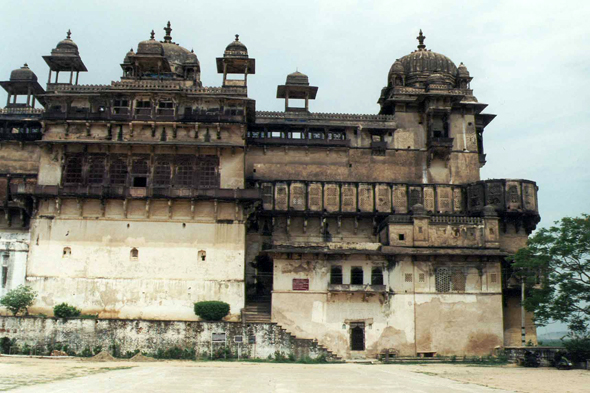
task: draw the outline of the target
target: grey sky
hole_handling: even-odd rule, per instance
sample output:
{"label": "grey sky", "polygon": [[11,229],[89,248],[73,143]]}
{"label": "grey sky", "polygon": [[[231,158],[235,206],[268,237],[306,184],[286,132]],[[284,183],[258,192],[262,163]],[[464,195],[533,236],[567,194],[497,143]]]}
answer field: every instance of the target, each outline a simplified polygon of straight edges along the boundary
{"label": "grey sky", "polygon": [[[237,33],[257,62],[256,75],[249,77],[249,96],[257,100],[257,110],[282,110],[283,102],[275,98],[277,85],[284,83],[286,75],[297,68],[309,76],[312,84],[320,87],[310,110],[320,112],[377,113],[376,103],[392,62],[416,49],[418,29],[423,28],[427,48],[446,55],[457,64],[464,62],[474,79],[471,85],[478,100],[490,104],[486,111],[499,115],[486,129],[484,139],[488,162],[482,171],[482,178],[522,178],[534,180],[539,186],[540,226],[547,226],[562,217],[590,213],[590,128],[590,44],[590,2],[584,1],[364,1],[342,0],[320,1],[80,1],[0,1],[0,24],[3,28],[3,42],[0,48],[0,79],[7,80],[11,70],[27,62],[44,86],[49,70],[42,59],[70,29],[89,72],[79,77],[82,84],[106,84],[121,77],[120,64],[129,48],[136,50],[138,42],[149,38],[149,32],[154,28],[157,38],[162,39],[166,22],[171,20],[173,41],[196,52],[201,63],[203,83],[208,86],[220,86],[222,77],[216,73],[215,60]],[[1,91],[0,106],[4,105],[7,96]]]}

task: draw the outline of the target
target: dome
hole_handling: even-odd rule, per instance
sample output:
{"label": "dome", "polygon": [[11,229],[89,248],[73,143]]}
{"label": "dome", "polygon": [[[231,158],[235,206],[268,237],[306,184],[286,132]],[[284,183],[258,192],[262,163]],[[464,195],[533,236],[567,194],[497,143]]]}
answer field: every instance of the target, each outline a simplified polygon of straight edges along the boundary
{"label": "dome", "polygon": [[129,52],[126,55],[123,62],[125,64],[130,64],[131,62],[131,57],[135,55],[135,53],[132,48],[131,48]]}
{"label": "dome", "polygon": [[300,72],[297,71],[288,75],[287,76],[285,85],[298,85],[309,86],[309,80],[308,76]]}
{"label": "dome", "polygon": [[404,72],[404,68],[402,64],[398,58],[391,67],[390,70],[390,75],[395,74],[403,74]]}
{"label": "dome", "polygon": [[199,62],[197,56],[192,49],[191,51],[187,56],[184,63],[187,64],[199,64]]}
{"label": "dome", "polygon": [[425,82],[434,83],[428,80],[432,74],[436,74],[435,78],[438,83],[451,85],[455,85],[455,78],[457,74],[457,67],[449,58],[441,54],[427,50],[423,43],[425,38],[421,30],[417,38],[419,42],[418,49],[396,61],[390,71],[390,75],[395,65],[396,69],[402,69],[395,64],[399,62],[402,67],[406,77],[406,85],[413,86],[422,86]]}
{"label": "dome", "polygon": [[57,51],[57,53],[73,53],[78,54],[78,47],[76,43],[72,40],[71,39],[71,32],[72,31],[68,30],[66,38],[58,43],[56,47],[53,51],[54,55]]}
{"label": "dome", "polygon": [[226,48],[224,53],[224,57],[243,57],[248,58],[248,54],[247,47],[243,43],[239,41],[239,36],[237,33],[235,36],[235,40],[230,43]]}
{"label": "dome", "polygon": [[25,63],[23,67],[16,69],[11,72],[10,79],[11,82],[22,81],[37,81],[37,78],[33,71],[29,68],[27,64]]}
{"label": "dome", "polygon": [[469,71],[468,71],[466,66],[461,62],[457,70],[457,75],[460,77],[468,77],[470,76]]}
{"label": "dome", "polygon": [[174,43],[167,43],[165,42],[161,44],[164,52],[164,57],[166,57],[168,61],[171,65],[174,64],[181,64],[185,63],[187,59],[192,53],[187,49]]}
{"label": "dome", "polygon": [[141,41],[138,45],[137,55],[149,55],[164,56],[164,51],[163,44],[154,39],[155,34],[153,29],[151,33],[151,37],[149,40]]}

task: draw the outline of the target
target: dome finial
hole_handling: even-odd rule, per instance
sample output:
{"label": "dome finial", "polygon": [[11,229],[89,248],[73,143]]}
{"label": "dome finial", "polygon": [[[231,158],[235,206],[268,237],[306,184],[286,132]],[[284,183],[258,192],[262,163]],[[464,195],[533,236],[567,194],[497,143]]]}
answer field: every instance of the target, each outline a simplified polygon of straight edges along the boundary
{"label": "dome finial", "polygon": [[153,40],[155,39],[155,33],[153,29],[150,34],[150,39]]}
{"label": "dome finial", "polygon": [[239,41],[239,34],[235,34],[235,41]]}
{"label": "dome finial", "polygon": [[419,35],[417,38],[417,39],[419,42],[418,48],[419,50],[423,50],[427,47],[424,45],[424,41],[426,37],[427,36],[424,36],[422,31],[420,28]]}
{"label": "dome finial", "polygon": [[170,21],[168,21],[167,26],[164,28],[163,29],[165,30],[166,34],[164,37],[164,42],[167,43],[171,43],[172,41],[171,32],[172,30]]}
{"label": "dome finial", "polygon": [[66,39],[71,39],[71,30],[69,29],[67,33],[67,35]]}

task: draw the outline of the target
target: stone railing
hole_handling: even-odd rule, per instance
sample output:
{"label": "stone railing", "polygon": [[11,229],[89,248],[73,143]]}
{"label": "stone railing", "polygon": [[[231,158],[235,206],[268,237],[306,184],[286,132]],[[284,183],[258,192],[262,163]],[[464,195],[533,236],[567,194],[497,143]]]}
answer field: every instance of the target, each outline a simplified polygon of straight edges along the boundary
{"label": "stone railing", "polygon": [[20,108],[14,107],[16,108],[6,108],[0,109],[0,115],[3,114],[30,114],[39,115],[44,113],[44,109],[42,108],[30,108],[26,107],[24,108]]}
{"label": "stone railing", "polygon": [[187,86],[181,81],[177,82],[171,81],[143,80],[138,81],[127,81],[113,82],[109,85],[82,85],[60,84],[48,84],[48,90],[55,92],[75,92],[79,93],[103,91],[136,90],[172,90],[186,92],[191,94],[208,95],[246,95],[247,89],[244,87],[209,87]]}
{"label": "stone railing", "polygon": [[356,121],[369,121],[382,122],[386,121],[393,122],[395,117],[391,115],[355,114],[333,113],[296,112],[257,111],[255,116],[259,119],[274,119],[297,118],[303,118],[317,120],[333,120]]}

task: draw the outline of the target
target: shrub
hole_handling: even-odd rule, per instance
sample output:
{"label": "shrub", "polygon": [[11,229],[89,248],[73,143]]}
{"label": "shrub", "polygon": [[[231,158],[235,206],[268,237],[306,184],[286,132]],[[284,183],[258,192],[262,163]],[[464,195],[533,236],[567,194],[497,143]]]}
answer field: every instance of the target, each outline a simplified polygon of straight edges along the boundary
{"label": "shrub", "polygon": [[66,303],[62,303],[57,305],[53,309],[55,317],[62,318],[71,318],[80,316],[81,312],[79,309]]}
{"label": "shrub", "polygon": [[33,304],[35,299],[38,293],[31,288],[27,286],[20,285],[20,286],[8,292],[5,296],[0,299],[0,305],[4,306],[16,316],[19,312],[24,311],[26,315],[29,307]]}
{"label": "shrub", "polygon": [[564,340],[564,345],[568,353],[567,357],[574,362],[583,362],[590,358],[590,337],[584,337],[582,338],[577,338],[569,340]]}
{"label": "shrub", "polygon": [[194,308],[195,314],[199,316],[202,319],[208,321],[219,321],[224,317],[229,314],[230,308],[229,304],[219,301],[202,301],[194,304]]}

